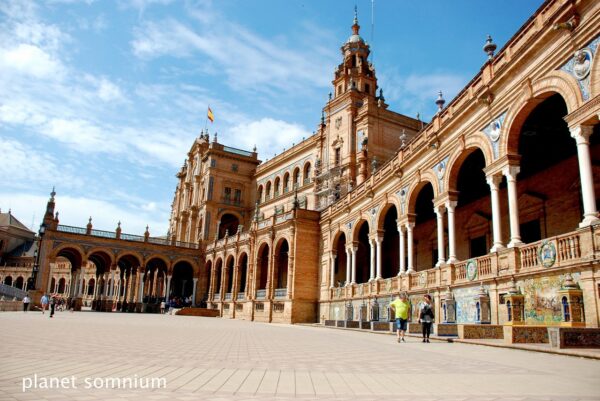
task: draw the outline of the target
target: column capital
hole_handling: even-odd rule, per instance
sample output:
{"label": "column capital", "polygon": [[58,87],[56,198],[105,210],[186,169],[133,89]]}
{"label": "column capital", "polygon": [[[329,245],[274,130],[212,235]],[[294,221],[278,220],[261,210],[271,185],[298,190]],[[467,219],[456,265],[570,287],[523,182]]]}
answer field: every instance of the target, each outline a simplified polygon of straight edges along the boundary
{"label": "column capital", "polygon": [[515,181],[516,180],[516,176],[519,174],[520,170],[520,166],[516,165],[507,165],[509,166],[505,166],[502,170],[503,175],[507,177],[507,180],[511,180]]}
{"label": "column capital", "polygon": [[445,205],[446,209],[450,212],[454,212],[454,210],[456,207],[458,202],[455,200],[447,200],[445,203]]}
{"label": "column capital", "polygon": [[405,223],[405,228],[406,226],[407,231],[413,231],[411,230],[415,227],[415,223],[410,221]]}
{"label": "column capital", "polygon": [[445,212],[445,205],[443,204],[437,204],[439,205],[434,205],[434,211],[438,218],[442,217],[444,212]]}
{"label": "column capital", "polygon": [[335,250],[331,250],[331,254],[332,258],[336,258],[337,256],[337,251]]}
{"label": "column capital", "polygon": [[488,184],[492,190],[497,190],[499,186],[502,181],[503,177],[501,174],[495,173],[493,174],[485,177]]}
{"label": "column capital", "polygon": [[577,144],[589,144],[589,138],[593,132],[593,126],[587,125],[578,125],[573,127],[569,127],[569,132],[570,130],[571,137],[575,139]]}

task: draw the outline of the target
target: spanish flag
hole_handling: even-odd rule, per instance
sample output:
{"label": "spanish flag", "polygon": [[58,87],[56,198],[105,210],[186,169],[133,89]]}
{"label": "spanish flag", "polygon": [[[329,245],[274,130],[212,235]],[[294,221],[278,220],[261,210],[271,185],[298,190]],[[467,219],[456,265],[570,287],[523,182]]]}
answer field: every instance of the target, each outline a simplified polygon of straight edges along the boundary
{"label": "spanish flag", "polygon": [[208,107],[207,117],[211,122],[212,124],[214,121],[214,116],[212,111],[210,107]]}

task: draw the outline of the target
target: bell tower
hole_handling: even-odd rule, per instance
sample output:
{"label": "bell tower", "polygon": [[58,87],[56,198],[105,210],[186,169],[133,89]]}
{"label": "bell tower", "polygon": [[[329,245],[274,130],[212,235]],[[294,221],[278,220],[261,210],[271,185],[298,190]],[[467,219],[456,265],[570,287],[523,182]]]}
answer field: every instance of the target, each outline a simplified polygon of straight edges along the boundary
{"label": "bell tower", "polygon": [[370,52],[370,47],[359,34],[360,30],[360,26],[358,22],[357,10],[355,6],[354,18],[352,28],[352,34],[342,46],[341,51],[343,58],[343,62],[337,68],[333,82],[335,99],[343,95],[349,91],[356,91],[365,95],[376,96],[377,82],[375,75],[375,71],[368,59]]}

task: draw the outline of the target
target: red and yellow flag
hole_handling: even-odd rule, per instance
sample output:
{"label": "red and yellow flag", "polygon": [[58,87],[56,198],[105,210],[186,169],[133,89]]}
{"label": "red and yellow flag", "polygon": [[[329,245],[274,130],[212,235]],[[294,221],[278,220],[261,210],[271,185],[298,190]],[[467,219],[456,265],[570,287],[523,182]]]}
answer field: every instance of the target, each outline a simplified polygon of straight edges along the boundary
{"label": "red and yellow flag", "polygon": [[214,121],[214,115],[210,107],[208,107],[207,117],[211,122],[212,124]]}

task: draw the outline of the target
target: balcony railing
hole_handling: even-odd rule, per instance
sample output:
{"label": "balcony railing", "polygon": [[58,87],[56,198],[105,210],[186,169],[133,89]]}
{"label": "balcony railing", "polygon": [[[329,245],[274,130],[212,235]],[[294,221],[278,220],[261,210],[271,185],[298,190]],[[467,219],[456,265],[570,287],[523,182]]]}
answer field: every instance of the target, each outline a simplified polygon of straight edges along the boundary
{"label": "balcony railing", "polygon": [[237,295],[236,300],[245,300],[245,293],[243,292],[238,292]]}
{"label": "balcony railing", "polygon": [[278,288],[274,290],[274,294],[275,298],[285,298],[287,294],[287,288]]}
{"label": "balcony railing", "polygon": [[221,294],[219,293],[215,293],[213,297],[213,298],[215,301],[219,301],[221,298]]}
{"label": "balcony railing", "polygon": [[[154,237],[148,237],[147,242],[153,244],[171,246],[181,247],[193,249],[198,249],[199,245],[196,243],[192,243],[180,241],[173,241],[166,238]],[[66,233],[82,235],[87,235],[87,228],[62,225],[57,225],[57,231]],[[116,232],[110,231],[91,229],[89,235],[92,236],[110,239],[117,239]],[[119,236],[121,240],[140,242],[146,242],[145,237],[137,235],[123,233]]]}
{"label": "balcony railing", "polygon": [[265,299],[266,297],[266,289],[261,289],[263,290],[258,290],[256,291],[256,295],[257,299]]}
{"label": "balcony railing", "polygon": [[[360,284],[355,284],[341,288],[331,288],[329,292],[330,299],[359,298],[393,294],[399,291],[424,290],[456,285],[462,286],[468,283],[475,285],[498,278],[508,280],[517,273],[528,273],[533,274],[558,268],[575,266],[600,257],[600,245],[593,244],[600,244],[600,226],[583,228],[576,231],[545,239],[518,247],[504,249],[497,252],[470,259],[410,273]],[[278,288],[275,292],[275,299],[280,295]]]}
{"label": "balcony railing", "polygon": [[225,300],[231,300],[232,298],[232,294],[230,293],[226,293],[224,299]]}

